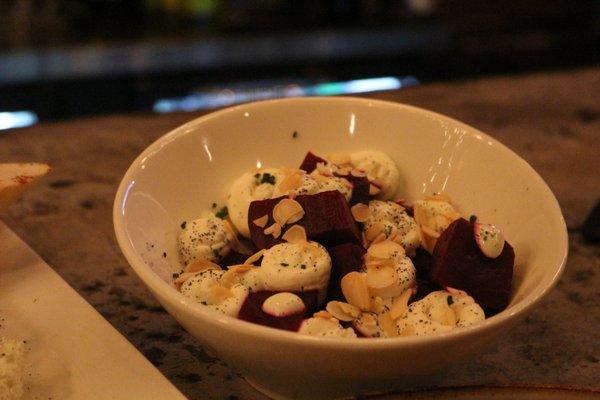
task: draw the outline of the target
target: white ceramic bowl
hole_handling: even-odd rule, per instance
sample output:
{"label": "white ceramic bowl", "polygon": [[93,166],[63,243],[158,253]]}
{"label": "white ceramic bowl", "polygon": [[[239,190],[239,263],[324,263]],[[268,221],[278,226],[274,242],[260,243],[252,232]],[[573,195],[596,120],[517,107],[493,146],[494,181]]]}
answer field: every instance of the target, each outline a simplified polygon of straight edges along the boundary
{"label": "white ceramic bowl", "polygon": [[[417,384],[427,377],[488,349],[494,340],[517,323],[556,283],[566,262],[568,242],[565,224],[555,197],[541,178],[527,163],[506,147],[480,131],[450,118],[429,111],[395,103],[352,98],[301,98],[253,103],[222,110],[189,122],[162,137],[146,149],[131,165],[120,184],[114,206],[114,225],[120,247],[134,270],[168,312],[205,346],[242,373],[255,386],[274,397],[325,398]],[[214,202],[223,204],[228,187],[234,178],[256,166],[298,166],[308,149],[320,154],[361,149],[383,150],[396,161],[403,176],[399,196],[409,199],[439,191],[449,194],[465,216],[476,214],[481,221],[497,223],[516,250],[516,263],[512,301],[505,311],[474,326],[432,336],[365,340],[339,340],[302,336],[245,322],[216,313],[186,298],[169,285],[170,264],[178,263],[176,243],[180,222],[196,217]]]}

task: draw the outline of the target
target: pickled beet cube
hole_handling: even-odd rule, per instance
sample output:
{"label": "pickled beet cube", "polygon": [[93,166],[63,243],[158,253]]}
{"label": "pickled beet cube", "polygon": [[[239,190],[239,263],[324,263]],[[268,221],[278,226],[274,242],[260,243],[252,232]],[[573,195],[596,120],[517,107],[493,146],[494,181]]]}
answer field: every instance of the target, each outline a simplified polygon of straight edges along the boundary
{"label": "pickled beet cube", "polygon": [[267,314],[262,310],[262,306],[265,300],[271,296],[280,292],[272,291],[262,291],[249,293],[240,310],[238,318],[250,322],[279,329],[293,331],[297,331],[304,319],[308,317],[317,311],[318,303],[318,290],[311,290],[303,292],[292,292],[301,298],[306,308],[304,312],[282,317],[278,317]]}
{"label": "pickled beet cube", "polygon": [[512,246],[506,241],[501,254],[496,258],[488,258],[480,250],[475,240],[473,223],[461,218],[452,223],[441,235],[434,249],[430,274],[431,280],[443,287],[450,287],[466,291],[480,305],[484,308],[496,311],[500,311],[506,308],[510,300],[514,260],[514,252]]}
{"label": "pickled beet cube", "polygon": [[341,280],[347,273],[360,270],[363,264],[363,257],[366,252],[363,247],[353,243],[346,243],[329,248],[328,251],[332,261],[332,266],[328,290],[327,301],[331,300],[346,301],[342,293],[340,284]]}
{"label": "pickled beet cube", "polygon": [[[352,215],[348,204],[342,194],[337,191],[329,191],[310,195],[302,195],[294,198],[303,208],[306,215],[296,223],[305,228],[308,239],[319,243],[326,247],[333,246],[344,243],[361,243],[361,236],[357,225]],[[272,212],[276,204],[284,197],[255,201],[251,202],[249,209],[249,225],[251,238],[257,249],[269,248],[283,241],[281,237],[275,238],[271,235],[264,234],[264,229],[274,223]],[[265,227],[260,227],[251,222],[267,214],[269,218]],[[282,229],[282,235],[291,226],[289,225]]]}
{"label": "pickled beet cube", "polygon": [[351,198],[349,202],[351,206],[360,203],[368,204],[370,199],[369,191],[370,187],[370,182],[367,177],[357,177],[350,175],[344,176],[353,186]]}
{"label": "pickled beet cube", "polygon": [[306,155],[304,159],[299,168],[309,173],[316,169],[318,163],[323,163],[327,164],[326,160],[316,155],[309,151]]}

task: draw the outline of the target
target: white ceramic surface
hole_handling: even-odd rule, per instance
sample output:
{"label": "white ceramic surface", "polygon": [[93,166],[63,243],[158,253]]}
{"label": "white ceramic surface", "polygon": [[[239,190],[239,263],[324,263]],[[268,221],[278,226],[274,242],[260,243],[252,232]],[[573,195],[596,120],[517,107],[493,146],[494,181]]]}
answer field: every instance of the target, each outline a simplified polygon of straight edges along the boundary
{"label": "white ceramic surface", "polygon": [[[123,178],[115,200],[114,221],[117,239],[129,263],[165,308],[196,338],[241,372],[254,384],[272,395],[299,398],[323,398],[417,384],[454,363],[463,363],[492,344],[493,340],[519,321],[526,313],[557,282],[566,261],[568,243],[565,224],[555,198],[545,183],[527,163],[497,141],[469,126],[436,113],[400,104],[352,98],[303,98],[254,103],[226,109],[192,121],[165,135],[146,149],[133,163]],[[196,217],[214,201],[222,204],[231,180],[256,166],[298,166],[307,150],[320,154],[361,149],[385,150],[397,163],[403,176],[398,196],[411,199],[439,191],[449,194],[465,216],[476,214],[481,221],[495,223],[503,229],[517,255],[512,301],[507,310],[475,326],[434,336],[368,340],[332,340],[304,336],[260,326],[220,315],[182,296],[167,283],[171,265],[177,262],[176,238],[180,222]]]}
{"label": "white ceramic surface", "polygon": [[143,399],[154,400],[185,400],[184,396],[147,360],[96,311],[88,304],[34,252],[0,221],[0,336],[26,341],[25,399],[96,400],[112,399],[117,400]]}

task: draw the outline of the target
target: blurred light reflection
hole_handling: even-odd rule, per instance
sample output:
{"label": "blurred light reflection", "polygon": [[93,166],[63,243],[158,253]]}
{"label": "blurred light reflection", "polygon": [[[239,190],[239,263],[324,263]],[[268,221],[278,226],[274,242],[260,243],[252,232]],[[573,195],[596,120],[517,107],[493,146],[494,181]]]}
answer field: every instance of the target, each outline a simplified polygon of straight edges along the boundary
{"label": "blurred light reflection", "polygon": [[320,96],[328,96],[364,93],[379,91],[395,90],[404,87],[419,85],[419,80],[411,75],[403,78],[395,77],[384,77],[370,78],[339,82],[331,82],[312,84],[302,84],[288,83],[265,87],[252,87],[247,84],[214,90],[200,91],[181,98],[159,99],[153,104],[153,110],[157,113],[165,113],[211,109],[253,101],[289,97]]}

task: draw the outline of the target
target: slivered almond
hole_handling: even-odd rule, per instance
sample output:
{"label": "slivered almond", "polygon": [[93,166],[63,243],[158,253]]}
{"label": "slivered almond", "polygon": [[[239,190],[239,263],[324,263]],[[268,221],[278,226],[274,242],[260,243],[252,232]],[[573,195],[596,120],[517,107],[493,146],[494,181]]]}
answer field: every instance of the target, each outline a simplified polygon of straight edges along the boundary
{"label": "slivered almond", "polygon": [[385,240],[386,240],[386,236],[384,232],[382,232],[370,243],[372,244],[376,244],[381,242]]}
{"label": "slivered almond", "polygon": [[382,329],[387,335],[389,337],[397,337],[398,333],[396,325],[394,321],[388,313],[379,314],[377,317],[379,324]]}
{"label": "slivered almond", "polygon": [[437,201],[451,203],[451,200],[449,196],[441,193],[436,193],[432,195],[425,196],[425,200],[432,201]]}
{"label": "slivered almond", "polygon": [[381,189],[378,187],[372,184],[370,184],[369,189],[369,195],[371,196],[375,196],[381,192]]}
{"label": "slivered almond", "polygon": [[221,276],[219,280],[219,284],[224,287],[229,289],[230,288],[238,281],[238,275],[235,270],[229,269]]}
{"label": "slivered almond", "polygon": [[354,185],[349,181],[345,178],[341,177],[343,178],[340,178],[340,182],[345,186],[350,189],[353,189],[354,187]]}
{"label": "slivered almond", "polygon": [[184,268],[184,272],[188,273],[195,273],[203,271],[209,269],[216,269],[220,270],[221,268],[220,266],[210,261],[204,259],[200,259],[190,263]]}
{"label": "slivered almond", "polygon": [[233,271],[237,274],[243,274],[255,268],[257,268],[252,265],[244,264],[240,264],[236,265],[233,265],[228,267],[228,271]]}
{"label": "slivered almond", "polygon": [[365,268],[378,267],[389,267],[393,268],[395,265],[392,259],[371,259],[368,256],[365,264]]}
{"label": "slivered almond", "polygon": [[361,322],[366,326],[377,326],[377,318],[371,314],[363,314],[361,317]]}
{"label": "slivered almond", "polygon": [[440,236],[440,234],[434,231],[427,226],[423,225],[424,226],[420,226],[420,230],[421,242],[423,246],[429,253],[433,253],[433,250],[437,241]]}
{"label": "slivered almond", "polygon": [[412,289],[408,289],[396,298],[394,300],[390,308],[389,314],[392,319],[395,320],[402,316],[408,308],[408,302],[412,294]]}
{"label": "slivered almond", "polygon": [[173,283],[174,283],[175,287],[179,290],[184,282],[188,279],[196,274],[197,273],[184,273],[186,272],[182,273],[177,277]]}
{"label": "slivered almond", "polygon": [[267,223],[269,218],[268,215],[264,215],[264,216],[258,218],[254,220],[253,221],[253,222],[255,225],[260,227],[263,228],[265,227]]}
{"label": "slivered almond", "polygon": [[360,272],[350,272],[343,277],[341,281],[341,286],[342,292],[348,303],[353,305],[364,311],[369,309],[370,305],[370,296],[368,286],[367,286],[365,277]]}
{"label": "slivered almond", "polygon": [[330,177],[331,176],[324,175],[315,170],[310,175],[315,181],[319,183],[323,183],[323,184],[329,181]]}
{"label": "slivered almond", "polygon": [[281,235],[281,231],[282,227],[279,223],[275,222],[270,226],[263,231],[265,235],[271,235],[275,238],[277,238]]}
{"label": "slivered almond", "polygon": [[276,222],[281,226],[294,223],[300,220],[304,215],[304,211],[301,205],[295,200],[287,198],[284,198],[276,204],[273,210],[273,217]]}
{"label": "slivered almond", "polygon": [[384,224],[378,221],[370,225],[368,229],[367,229],[365,233],[368,241],[371,241],[381,234],[384,230],[385,228]]}
{"label": "slivered almond", "polygon": [[380,296],[376,296],[371,299],[371,305],[370,310],[375,313],[379,314],[385,311],[385,306],[383,300]]}
{"label": "slivered almond", "polygon": [[395,269],[386,265],[382,266],[369,266],[368,264],[366,274],[366,283],[369,288],[378,289],[388,288],[396,283],[398,279]]}
{"label": "slivered almond", "polygon": [[350,172],[351,175],[355,177],[366,177],[367,175],[364,171],[357,169],[352,169]]}
{"label": "slivered almond", "polygon": [[259,260],[263,255],[266,250],[264,249],[262,249],[252,255],[244,261],[244,264],[247,265],[251,265],[255,262]]}
{"label": "slivered almond", "polygon": [[331,315],[339,320],[344,321],[351,321],[355,319],[360,317],[362,313],[360,309],[350,304],[344,302],[336,301],[331,301],[327,304],[326,309]]}
{"label": "slivered almond", "polygon": [[348,164],[351,162],[351,158],[349,154],[347,153],[334,153],[328,156],[328,158],[330,162],[337,165],[341,165]]}
{"label": "slivered almond", "polygon": [[342,168],[338,168],[336,172],[338,176],[347,176],[350,174],[351,170],[351,168],[349,167],[344,167]]}
{"label": "slivered almond", "polygon": [[329,313],[329,312],[321,310],[313,314],[313,317],[318,318],[330,319],[334,317]]}
{"label": "slivered almond", "polygon": [[218,304],[230,297],[234,294],[227,288],[219,284],[215,284],[210,288],[209,293],[209,297],[210,303],[214,304]]}
{"label": "slivered almond", "polygon": [[390,240],[385,240],[381,242],[374,243],[368,248],[367,253],[371,258],[376,259],[389,259],[395,254],[401,256],[405,254],[404,248],[399,244]]}
{"label": "slivered almond", "polygon": [[355,221],[360,222],[366,222],[369,216],[369,209],[368,205],[361,203],[357,203],[351,207],[351,212]]}
{"label": "slivered almond", "polygon": [[282,239],[288,242],[293,243],[302,243],[307,242],[307,237],[306,233],[305,228],[299,225],[293,225],[283,234]]}
{"label": "slivered almond", "polygon": [[321,162],[322,163],[317,163],[315,171],[317,171],[320,175],[325,176],[331,177],[332,175],[332,168]]}
{"label": "slivered almond", "polygon": [[280,195],[287,193],[292,190],[294,190],[301,186],[303,173],[296,172],[292,172],[282,179],[280,183],[276,187],[274,191],[274,197],[276,193]]}

